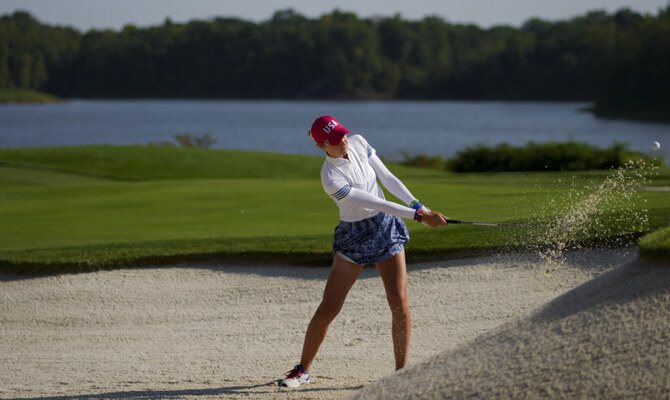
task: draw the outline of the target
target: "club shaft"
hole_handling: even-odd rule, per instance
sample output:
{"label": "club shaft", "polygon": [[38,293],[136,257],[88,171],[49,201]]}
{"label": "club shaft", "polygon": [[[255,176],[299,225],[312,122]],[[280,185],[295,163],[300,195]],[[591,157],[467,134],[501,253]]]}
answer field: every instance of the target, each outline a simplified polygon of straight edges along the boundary
{"label": "club shaft", "polygon": [[473,221],[467,221],[459,220],[447,219],[447,222],[453,224],[465,224],[486,226],[503,227],[513,227],[534,228],[538,228],[549,229],[554,228],[553,226],[533,225],[524,224],[506,223],[479,222]]}

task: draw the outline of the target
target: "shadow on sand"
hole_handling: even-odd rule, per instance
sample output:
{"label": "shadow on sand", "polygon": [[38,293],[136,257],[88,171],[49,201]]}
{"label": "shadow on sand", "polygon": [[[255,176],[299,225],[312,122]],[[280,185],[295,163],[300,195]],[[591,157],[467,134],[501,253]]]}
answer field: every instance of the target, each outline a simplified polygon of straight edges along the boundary
{"label": "shadow on sand", "polygon": [[[158,399],[175,399],[187,397],[192,397],[196,398],[201,397],[207,398],[228,395],[237,395],[252,398],[255,396],[274,394],[281,396],[283,391],[290,391],[295,389],[279,388],[276,381],[272,381],[267,383],[248,386],[234,386],[218,388],[200,389],[166,390],[149,390],[123,391],[93,394],[70,395],[60,396],[27,397],[14,399],[15,400],[102,400],[125,399],[145,399],[149,400]],[[356,386],[354,387],[309,387],[300,389],[301,394],[308,396],[309,393],[330,392],[334,392],[333,395],[339,397],[338,393],[360,389],[363,386]]]}

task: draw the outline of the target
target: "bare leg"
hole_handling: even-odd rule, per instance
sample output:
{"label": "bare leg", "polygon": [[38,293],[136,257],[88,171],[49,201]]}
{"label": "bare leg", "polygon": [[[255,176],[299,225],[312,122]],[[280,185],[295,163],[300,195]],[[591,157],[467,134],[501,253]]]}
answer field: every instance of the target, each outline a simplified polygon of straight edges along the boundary
{"label": "bare leg", "polygon": [[411,319],[407,296],[407,274],[404,250],[394,256],[386,260],[376,264],[376,266],[383,281],[386,290],[387,300],[391,310],[392,316],[392,335],[394,350],[396,369],[404,368],[407,364],[409,347],[411,334]]}
{"label": "bare leg", "polygon": [[362,266],[345,260],[336,254],[328,280],[325,287],[322,301],[315,313],[308,327],[305,338],[301,359],[301,365],[308,371],[327,333],[329,325],[338,314],[341,309],[344,302],[349,291],[357,279],[364,266]]}

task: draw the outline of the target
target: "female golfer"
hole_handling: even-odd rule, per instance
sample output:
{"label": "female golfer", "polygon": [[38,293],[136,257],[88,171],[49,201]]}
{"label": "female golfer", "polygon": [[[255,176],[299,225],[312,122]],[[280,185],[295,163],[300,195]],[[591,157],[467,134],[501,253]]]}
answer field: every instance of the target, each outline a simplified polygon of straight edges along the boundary
{"label": "female golfer", "polygon": [[[404,246],[410,239],[402,218],[418,220],[432,227],[447,225],[446,217],[438,212],[428,210],[413,196],[401,181],[388,170],[365,139],[361,135],[345,136],[350,132],[331,116],[323,116],[316,119],[309,132],[319,148],[325,151],[327,157],[320,172],[324,191],[333,198],[339,208],[340,222],[335,230],[333,249],[334,259],[321,302],[307,329],[300,362],[280,382],[281,386],[295,387],[310,381],[309,369],[327,333],[329,325],[338,314],[348,293],[365,265],[374,262],[383,281],[392,316],[392,336],[396,370],[406,366],[411,329],[411,321],[406,293],[407,277]],[[393,194],[409,206],[405,206],[385,200],[377,179]]]}

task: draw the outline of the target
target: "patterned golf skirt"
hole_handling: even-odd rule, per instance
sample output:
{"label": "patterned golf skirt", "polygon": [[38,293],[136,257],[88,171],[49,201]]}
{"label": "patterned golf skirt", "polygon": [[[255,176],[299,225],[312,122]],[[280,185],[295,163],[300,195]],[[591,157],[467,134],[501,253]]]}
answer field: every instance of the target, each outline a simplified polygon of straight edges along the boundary
{"label": "patterned golf skirt", "polygon": [[405,224],[401,218],[381,212],[374,216],[360,221],[350,222],[341,221],[335,229],[333,248],[333,256],[338,252],[357,264],[363,265],[383,261],[393,256],[403,250],[405,244],[409,242],[409,235]]}

